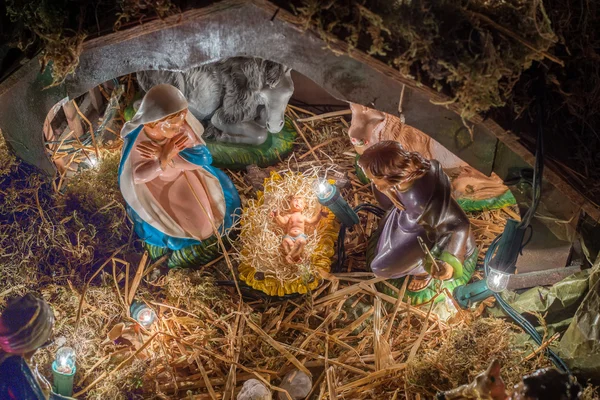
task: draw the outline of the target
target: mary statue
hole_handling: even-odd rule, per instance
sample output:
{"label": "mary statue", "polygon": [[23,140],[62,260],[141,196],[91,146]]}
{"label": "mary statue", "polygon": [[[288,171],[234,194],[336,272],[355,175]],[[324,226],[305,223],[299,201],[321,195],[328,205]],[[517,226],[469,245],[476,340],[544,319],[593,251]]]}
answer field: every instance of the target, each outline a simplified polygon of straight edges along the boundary
{"label": "mary statue", "polygon": [[231,227],[240,209],[240,199],[232,181],[221,171],[211,166],[212,157],[202,138],[203,128],[199,121],[188,111],[188,104],[182,93],[176,88],[166,83],[152,87],[147,93],[133,118],[122,127],[121,134],[124,142],[119,169],[119,185],[127,205],[129,216],[133,221],[136,234],[148,244],[160,249],[178,251],[198,245],[210,238],[214,243],[214,234],[217,230],[221,236]]}

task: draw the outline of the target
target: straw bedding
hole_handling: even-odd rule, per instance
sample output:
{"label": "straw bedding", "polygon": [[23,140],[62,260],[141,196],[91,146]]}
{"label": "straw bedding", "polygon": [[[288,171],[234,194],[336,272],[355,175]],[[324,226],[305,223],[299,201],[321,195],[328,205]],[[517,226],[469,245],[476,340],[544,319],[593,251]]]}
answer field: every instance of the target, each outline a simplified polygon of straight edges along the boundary
{"label": "straw bedding", "polygon": [[[464,383],[483,370],[494,356],[502,360],[504,377],[510,388],[525,374],[549,363],[542,355],[525,359],[534,349],[516,344],[519,330],[505,320],[483,317],[485,304],[473,311],[456,311],[446,322],[436,315],[429,304],[417,308],[375,290],[380,280],[365,270],[364,253],[367,237],[376,229],[377,219],[361,212],[361,226],[346,235],[347,261],[344,272],[334,276],[324,273],[324,284],[302,296],[281,301],[274,299],[242,300],[238,288],[220,286],[219,281],[237,279],[231,274],[242,261],[253,263],[253,254],[243,254],[244,239],[235,243],[231,251],[211,265],[192,270],[165,270],[165,259],[151,261],[144,254],[123,213],[123,202],[116,188],[116,168],[111,160],[118,159],[118,148],[106,153],[100,166],[87,172],[86,181],[66,180],[67,195],[32,170],[9,157],[2,142],[0,149],[0,189],[3,200],[0,211],[0,305],[10,297],[33,289],[45,297],[56,312],[56,344],[39,352],[34,358],[48,377],[52,358],[59,345],[69,345],[77,350],[76,398],[95,399],[233,399],[246,379],[260,379],[276,392],[283,375],[294,367],[313,375],[312,399],[406,399],[431,398],[437,390],[448,389]],[[284,194],[298,190],[308,193],[311,177],[332,167],[346,175],[350,186],[341,192],[352,206],[375,201],[368,187],[360,183],[354,174],[353,155],[346,133],[348,122],[343,115],[303,122],[297,120],[312,114],[291,105],[287,113],[296,123],[301,136],[294,156],[274,169],[293,171],[290,181],[273,182]],[[261,216],[253,216],[256,226],[269,225],[264,212],[275,207],[285,209],[285,196],[266,191],[261,205],[243,178],[243,174],[230,172],[247,209],[264,207]],[[515,210],[505,209],[470,216],[479,245],[484,250]],[[133,323],[128,306],[134,298],[146,302],[158,315],[156,322],[146,330]],[[274,228],[257,240],[271,244],[263,249],[274,254],[282,232]],[[97,189],[85,182],[106,182],[110,196]],[[593,388],[587,388],[585,399],[598,398]],[[317,200],[310,197],[308,209],[313,212]],[[286,279],[290,271],[282,270],[279,278]]]}

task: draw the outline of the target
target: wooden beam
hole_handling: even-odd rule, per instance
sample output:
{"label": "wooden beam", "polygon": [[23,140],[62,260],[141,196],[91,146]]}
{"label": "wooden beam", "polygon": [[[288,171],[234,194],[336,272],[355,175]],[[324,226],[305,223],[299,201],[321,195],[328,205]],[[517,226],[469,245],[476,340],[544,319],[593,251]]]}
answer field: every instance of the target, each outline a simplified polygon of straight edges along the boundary
{"label": "wooden beam", "polygon": [[158,18],[152,21],[123,30],[95,38],[85,42],[83,46],[84,51],[91,49],[119,43],[133,39],[137,37],[188,23],[193,20],[199,20],[204,19],[213,14],[233,8],[238,8],[250,2],[243,0],[224,0],[208,6],[196,9],[192,9],[179,14],[160,19]]}
{"label": "wooden beam", "polygon": [[581,271],[581,266],[569,266],[571,267],[566,267],[532,272],[512,275],[511,274],[507,289],[511,290],[515,290],[535,287],[538,286],[548,286],[553,285],[558,282],[571,275]]}
{"label": "wooden beam", "polygon": [[74,132],[74,136],[79,137],[83,134],[84,130],[76,109],[73,103],[73,100],[66,102],[63,106],[63,110],[65,114],[69,128]]}
{"label": "wooden beam", "polygon": [[102,107],[104,103],[104,99],[98,87],[95,87],[88,92],[91,100],[91,103],[95,110],[100,114]]}

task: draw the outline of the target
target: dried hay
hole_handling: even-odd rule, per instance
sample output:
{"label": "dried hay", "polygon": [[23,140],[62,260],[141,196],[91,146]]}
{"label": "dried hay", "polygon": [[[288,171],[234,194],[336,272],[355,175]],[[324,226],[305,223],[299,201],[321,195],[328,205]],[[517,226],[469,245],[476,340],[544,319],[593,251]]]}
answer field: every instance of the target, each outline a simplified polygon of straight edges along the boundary
{"label": "dried hay", "polygon": [[[466,381],[470,381],[478,374],[487,368],[491,360],[495,358],[502,362],[502,376],[508,387],[512,387],[521,380],[522,376],[538,368],[552,366],[547,359],[523,362],[523,357],[528,350],[518,346],[515,342],[515,336],[519,331],[516,327],[499,319],[487,318],[482,318],[466,324],[458,324],[446,333],[443,341],[439,347],[425,352],[420,358],[409,365],[407,372],[408,386],[415,392],[425,394],[434,395],[436,390],[447,390],[458,386]],[[487,354],[488,358],[482,358],[482,354]],[[448,368],[443,366],[453,366]]]}
{"label": "dried hay", "polygon": [[523,71],[531,66],[532,61],[546,59],[562,65],[562,61],[547,52],[557,41],[542,2],[514,1],[509,2],[487,1],[461,2],[413,2],[409,1],[387,2],[370,1],[364,2],[349,1],[324,5],[316,0],[298,0],[292,2],[292,6],[303,23],[305,29],[313,29],[335,49],[335,40],[344,40],[350,50],[357,48],[398,68],[403,75],[419,83],[428,85],[446,94],[451,100],[444,104],[457,103],[463,118],[468,119],[491,108],[503,106],[513,87]]}
{"label": "dried hay", "polygon": [[13,168],[17,166],[16,158],[10,151],[6,143],[3,135],[0,129],[0,178],[4,176],[9,174]]}
{"label": "dried hay", "polygon": [[[293,367],[306,368],[313,376],[313,395],[321,399],[347,398],[358,399],[416,398],[461,384],[485,368],[490,359],[497,356],[504,362],[503,375],[510,386],[522,375],[549,363],[543,356],[524,362],[533,349],[520,349],[513,344],[519,329],[501,319],[481,319],[481,311],[459,313],[445,323],[427,308],[417,308],[374,290],[378,280],[366,269],[364,259],[365,240],[378,225],[375,217],[361,213],[361,228],[347,233],[346,242],[348,268],[354,272],[329,276],[322,286],[300,299],[244,302],[235,293],[219,286],[216,279],[235,280],[222,261],[201,270],[175,270],[156,278],[151,272],[161,267],[161,261],[151,263],[141,256],[115,185],[118,148],[102,156],[102,165],[66,182],[66,195],[52,192],[52,185],[22,164],[11,165],[8,176],[0,177],[0,194],[7,200],[0,205],[0,282],[0,305],[6,298],[29,290],[40,291],[55,309],[57,344],[38,353],[36,360],[48,377],[51,358],[60,343],[74,346],[78,355],[78,371],[75,378],[77,398],[122,400],[133,398],[232,399],[246,379],[261,379],[275,391],[283,375]],[[297,123],[306,139],[288,162],[277,167],[313,177],[316,162],[322,174],[333,160],[338,171],[346,174],[351,186],[341,192],[352,206],[374,201],[371,191],[354,177],[353,154],[346,134],[347,122],[340,116]],[[470,215],[478,244],[485,249],[514,211],[509,209]],[[158,318],[146,331],[129,318],[129,299],[134,298],[144,301],[157,312]],[[247,204],[253,201],[240,173],[232,175]],[[280,188],[290,192],[309,183],[303,179]],[[272,197],[279,208],[285,208],[285,195]],[[297,120],[301,111],[290,107],[287,115]],[[333,134],[335,139],[322,145],[327,134]],[[594,398],[593,389],[588,388],[585,398]]]}
{"label": "dried hay", "polygon": [[[292,264],[286,262],[282,249],[282,241],[287,233],[275,221],[273,215],[276,211],[283,216],[289,213],[291,197],[299,197],[305,200],[306,207],[302,213],[305,218],[310,219],[315,217],[322,211],[313,187],[319,178],[319,168],[310,168],[302,173],[284,172],[272,173],[271,177],[265,180],[265,188],[257,200],[250,200],[247,207],[245,207],[240,221],[241,231],[238,241],[238,250],[233,257],[239,261],[240,276],[256,289],[272,291],[269,283],[255,282],[247,268],[255,277],[257,272],[264,274],[262,280],[274,280],[283,293],[296,289],[303,293],[320,282],[310,285],[311,281],[320,280],[321,270],[329,272],[328,266],[333,250],[334,240],[331,236],[337,235],[337,225],[332,214],[313,225],[306,223],[304,232],[307,236],[304,255],[300,262]],[[288,283],[299,282],[292,288]]]}

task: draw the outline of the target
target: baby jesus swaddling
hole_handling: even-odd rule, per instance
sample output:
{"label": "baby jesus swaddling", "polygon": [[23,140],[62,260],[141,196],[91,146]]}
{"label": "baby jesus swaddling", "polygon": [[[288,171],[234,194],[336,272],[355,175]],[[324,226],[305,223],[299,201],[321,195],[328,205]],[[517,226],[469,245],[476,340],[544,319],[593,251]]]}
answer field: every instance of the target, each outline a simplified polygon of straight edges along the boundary
{"label": "baby jesus swaddling", "polygon": [[306,203],[303,197],[293,195],[290,199],[290,209],[288,214],[284,216],[280,215],[277,210],[271,212],[270,216],[275,220],[276,224],[284,230],[285,234],[281,246],[285,261],[290,264],[296,264],[302,261],[304,250],[307,243],[307,236],[305,232],[306,225],[315,225],[322,217],[328,215],[327,211],[321,208],[317,214],[311,218],[306,217],[303,213]]}

